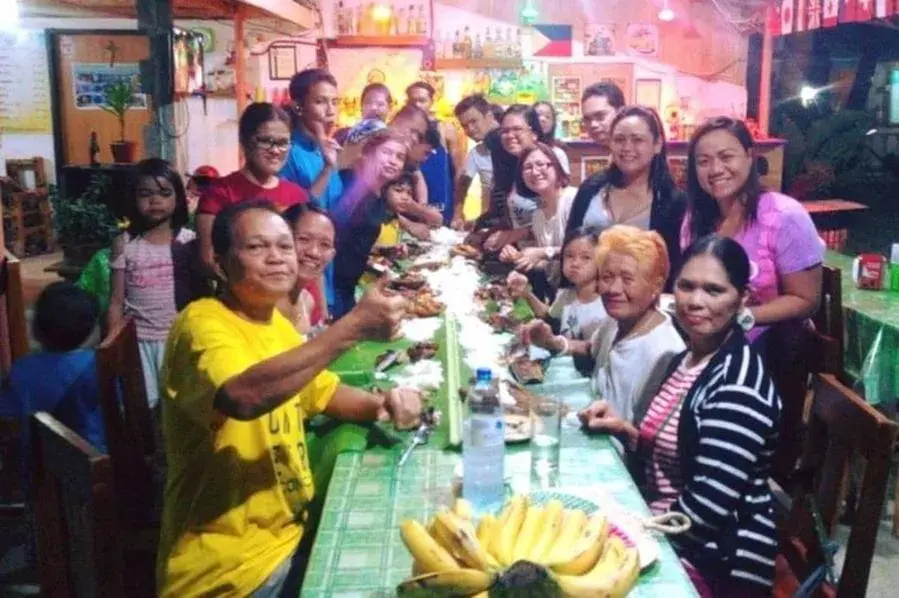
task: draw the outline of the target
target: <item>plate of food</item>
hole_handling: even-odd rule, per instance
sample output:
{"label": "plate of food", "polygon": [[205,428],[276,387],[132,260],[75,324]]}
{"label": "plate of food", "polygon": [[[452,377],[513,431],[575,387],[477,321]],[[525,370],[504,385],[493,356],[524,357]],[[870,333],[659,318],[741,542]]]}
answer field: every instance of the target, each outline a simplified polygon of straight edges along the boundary
{"label": "plate of food", "polygon": [[435,297],[431,291],[427,290],[418,293],[411,299],[407,308],[407,313],[413,317],[424,318],[435,317],[441,315],[444,311],[446,306]]}
{"label": "plate of food", "polygon": [[544,380],[544,364],[539,361],[533,360],[525,356],[522,356],[515,359],[509,366],[510,372],[515,380],[522,385],[535,384],[541,384]]}
{"label": "plate of food", "polygon": [[399,276],[390,280],[386,285],[392,290],[405,290],[403,289],[416,290],[421,289],[427,282],[420,272],[412,271],[410,272],[406,272]]}
{"label": "plate of food", "polygon": [[450,255],[463,257],[467,259],[478,260],[481,256],[481,251],[472,245],[464,244],[453,246],[450,250]]}

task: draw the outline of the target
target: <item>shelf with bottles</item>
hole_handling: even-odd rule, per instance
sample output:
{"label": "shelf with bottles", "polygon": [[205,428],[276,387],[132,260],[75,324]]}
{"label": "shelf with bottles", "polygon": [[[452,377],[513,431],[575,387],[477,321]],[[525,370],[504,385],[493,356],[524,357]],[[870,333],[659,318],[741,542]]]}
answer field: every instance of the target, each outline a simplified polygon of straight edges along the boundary
{"label": "shelf with bottles", "polygon": [[[431,12],[426,3],[409,4],[407,9],[403,1],[394,2],[355,0],[343,0],[338,2],[335,11],[335,30],[337,40],[344,41],[346,46],[386,45],[401,46],[424,45],[431,32]],[[401,42],[383,43],[385,39],[401,38]]]}
{"label": "shelf with bottles", "polygon": [[435,70],[466,69],[518,69],[523,67],[523,61],[519,58],[482,58],[478,59],[452,58],[438,58],[435,63]]}
{"label": "shelf with bottles", "polygon": [[425,47],[429,42],[428,36],[410,35],[353,35],[351,36],[340,36],[331,41],[330,45],[334,47],[370,47],[374,46],[387,47]]}
{"label": "shelf with bottles", "polygon": [[[461,29],[450,30],[440,30],[436,32],[435,43],[436,61],[438,65],[453,61],[487,62],[496,61],[517,61],[517,66],[521,66],[522,50],[521,38],[522,34],[521,29],[514,30],[510,27],[487,27],[482,31],[473,31],[468,25]],[[474,63],[473,67],[494,68],[492,65],[483,66]],[[503,64],[496,68],[503,68],[508,65]],[[460,68],[455,66],[443,68]]]}

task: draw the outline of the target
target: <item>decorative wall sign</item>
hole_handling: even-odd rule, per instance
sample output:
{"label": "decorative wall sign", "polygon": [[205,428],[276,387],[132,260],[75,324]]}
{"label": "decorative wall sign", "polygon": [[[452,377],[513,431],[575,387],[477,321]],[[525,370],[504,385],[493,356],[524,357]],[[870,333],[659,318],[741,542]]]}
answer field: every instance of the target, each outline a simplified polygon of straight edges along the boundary
{"label": "decorative wall sign", "polygon": [[615,32],[617,27],[613,24],[589,24],[585,26],[584,49],[585,56],[610,56],[616,54]]}
{"label": "decorative wall sign", "polygon": [[296,46],[292,44],[277,44],[271,46],[268,51],[269,65],[269,78],[272,80],[289,80],[298,72]]}
{"label": "decorative wall sign", "polygon": [[43,32],[0,33],[0,132],[50,133],[52,129],[49,74],[46,51],[46,40]]}
{"label": "decorative wall sign", "polygon": [[661,91],[662,87],[661,80],[657,79],[638,79],[635,83],[635,103],[639,105],[650,107],[658,111],[660,110],[661,100]]}
{"label": "decorative wall sign", "polygon": [[659,31],[657,26],[650,24],[632,23],[627,25],[626,36],[626,45],[629,53],[633,55],[640,56],[654,57],[658,55],[659,51]]}

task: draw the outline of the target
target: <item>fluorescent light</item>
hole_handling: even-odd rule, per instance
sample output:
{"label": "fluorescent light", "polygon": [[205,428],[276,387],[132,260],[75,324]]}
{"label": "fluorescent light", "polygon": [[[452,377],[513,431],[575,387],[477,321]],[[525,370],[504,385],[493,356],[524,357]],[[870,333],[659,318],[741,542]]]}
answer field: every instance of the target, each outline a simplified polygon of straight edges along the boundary
{"label": "fluorescent light", "polygon": [[9,31],[16,31],[19,27],[20,10],[18,4],[18,0],[0,0],[0,14],[8,15],[4,19],[0,20],[0,30]]}

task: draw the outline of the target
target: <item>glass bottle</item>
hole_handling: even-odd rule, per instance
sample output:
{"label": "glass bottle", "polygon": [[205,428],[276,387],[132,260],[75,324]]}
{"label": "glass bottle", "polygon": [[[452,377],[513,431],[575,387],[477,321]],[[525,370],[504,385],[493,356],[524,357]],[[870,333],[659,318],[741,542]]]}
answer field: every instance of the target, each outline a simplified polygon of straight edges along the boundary
{"label": "glass bottle", "polygon": [[482,52],[484,58],[493,58],[495,54],[494,53],[494,45],[490,29],[490,27],[487,27],[485,33]]}
{"label": "glass bottle", "polygon": [[506,49],[506,44],[503,35],[502,29],[498,27],[497,29],[495,45],[494,46],[494,51],[495,57],[501,59],[505,57]]}
{"label": "glass bottle", "polygon": [[348,34],[348,25],[346,19],[346,10],[342,1],[341,0],[338,4],[336,11],[336,23],[337,33],[340,37]]}
{"label": "glass bottle", "polygon": [[388,22],[387,35],[398,35],[400,27],[398,13],[396,6],[391,2],[390,9],[390,17]]}
{"label": "glass bottle", "polygon": [[462,44],[460,31],[457,29],[455,32],[454,40],[452,44],[452,58],[461,58],[462,54]]}
{"label": "glass bottle", "polygon": [[405,25],[405,33],[408,35],[414,35],[416,31],[416,20],[415,15],[414,6],[410,4],[407,15],[407,19]]}
{"label": "glass bottle", "polygon": [[514,47],[514,57],[522,57],[522,32],[520,28],[518,28],[516,34],[516,39]]}
{"label": "glass bottle", "polygon": [[477,59],[481,59],[483,56],[483,49],[480,34],[476,34],[475,36],[473,49],[472,54],[473,58]]}
{"label": "glass bottle", "polygon": [[506,37],[505,57],[509,58],[514,56],[514,43],[512,31],[512,27],[507,27],[506,34],[505,39]]}
{"label": "glass bottle", "polygon": [[470,59],[472,54],[472,49],[473,45],[469,26],[465,26],[464,30],[463,41],[463,48],[462,57],[466,59]]}
{"label": "glass bottle", "polygon": [[418,6],[418,16],[416,25],[418,35],[428,35],[428,26],[427,17],[425,12],[424,5],[420,4]]}

